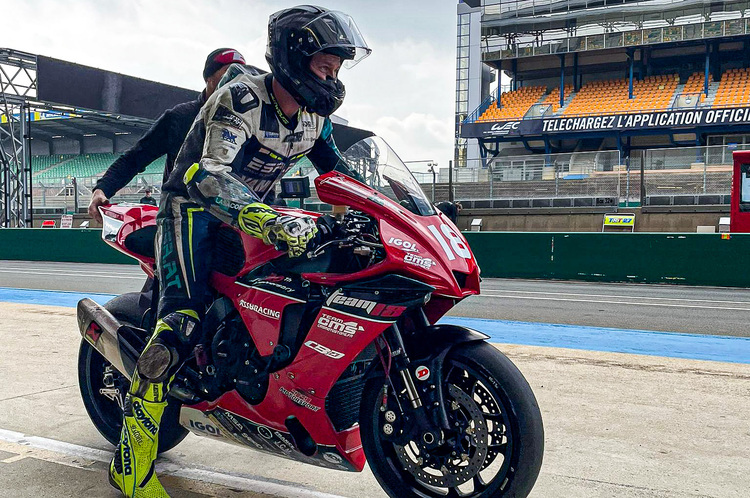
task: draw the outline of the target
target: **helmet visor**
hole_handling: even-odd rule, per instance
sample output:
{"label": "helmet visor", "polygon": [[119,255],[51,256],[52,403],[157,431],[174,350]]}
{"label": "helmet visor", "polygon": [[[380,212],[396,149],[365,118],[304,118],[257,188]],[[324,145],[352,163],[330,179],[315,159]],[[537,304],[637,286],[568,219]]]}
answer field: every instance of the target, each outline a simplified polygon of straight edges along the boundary
{"label": "helmet visor", "polygon": [[342,57],[344,67],[351,68],[368,55],[371,51],[361,34],[355,22],[349,15],[336,11],[329,11],[322,14],[302,27],[310,36],[308,50],[304,51],[306,55],[310,56],[321,51],[331,52]]}

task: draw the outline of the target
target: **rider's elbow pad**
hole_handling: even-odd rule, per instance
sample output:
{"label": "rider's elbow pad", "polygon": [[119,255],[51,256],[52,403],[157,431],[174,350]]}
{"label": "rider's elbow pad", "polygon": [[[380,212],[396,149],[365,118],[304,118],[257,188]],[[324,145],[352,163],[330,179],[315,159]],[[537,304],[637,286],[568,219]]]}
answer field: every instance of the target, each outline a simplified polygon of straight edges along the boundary
{"label": "rider's elbow pad", "polygon": [[202,201],[206,201],[218,195],[218,185],[213,185],[217,182],[211,180],[212,176],[197,163],[193,163],[184,174],[183,181],[186,187],[189,196],[193,199]]}

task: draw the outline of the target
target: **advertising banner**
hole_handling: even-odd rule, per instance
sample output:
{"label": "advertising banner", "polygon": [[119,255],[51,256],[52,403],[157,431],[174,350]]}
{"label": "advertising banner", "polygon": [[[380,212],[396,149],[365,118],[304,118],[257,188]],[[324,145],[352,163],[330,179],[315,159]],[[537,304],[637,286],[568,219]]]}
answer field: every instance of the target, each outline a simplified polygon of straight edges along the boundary
{"label": "advertising banner", "polygon": [[465,138],[486,138],[555,135],[568,133],[663,129],[668,130],[713,126],[725,126],[741,124],[750,124],[750,107],[742,108],[710,109],[686,109],[631,114],[567,117],[559,117],[498,122],[478,122],[462,124],[461,136]]}
{"label": "advertising banner", "polygon": [[621,229],[628,229],[629,231],[633,231],[635,226],[635,213],[621,213],[619,214],[605,214],[603,222],[602,231],[606,231],[610,228]]}

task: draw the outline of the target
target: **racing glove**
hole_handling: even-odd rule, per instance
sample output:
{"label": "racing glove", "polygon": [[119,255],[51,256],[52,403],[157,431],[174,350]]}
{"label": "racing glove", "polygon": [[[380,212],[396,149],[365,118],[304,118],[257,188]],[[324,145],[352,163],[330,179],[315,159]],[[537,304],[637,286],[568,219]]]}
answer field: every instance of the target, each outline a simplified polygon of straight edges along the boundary
{"label": "racing glove", "polygon": [[299,218],[285,215],[281,216],[265,204],[259,203],[253,203],[245,206],[238,215],[238,225],[245,233],[263,240],[265,244],[273,245],[278,249],[286,251],[290,257],[298,257],[303,254],[309,243],[318,231],[314,220],[310,217]]}

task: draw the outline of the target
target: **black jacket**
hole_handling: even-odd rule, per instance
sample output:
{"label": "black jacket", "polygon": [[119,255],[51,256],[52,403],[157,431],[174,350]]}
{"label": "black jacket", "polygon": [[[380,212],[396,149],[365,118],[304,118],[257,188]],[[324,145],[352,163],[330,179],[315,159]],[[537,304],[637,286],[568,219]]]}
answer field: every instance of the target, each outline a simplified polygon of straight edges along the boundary
{"label": "black jacket", "polygon": [[174,162],[187,134],[205,101],[204,92],[197,99],[190,102],[180,104],[164,112],[139,141],[116,160],[96,183],[95,189],[100,189],[109,198],[126,185],[139,173],[143,172],[150,163],[166,153],[167,157],[163,179],[165,183],[173,168]]}

